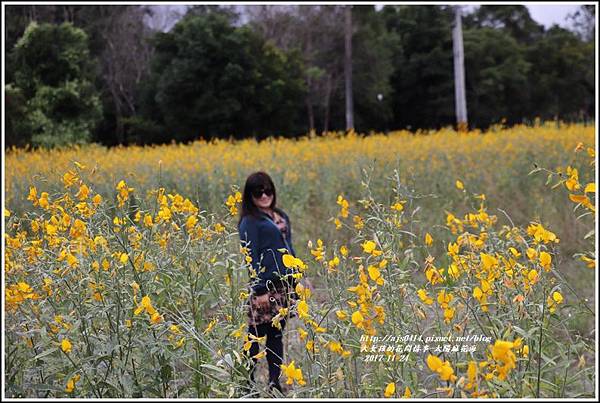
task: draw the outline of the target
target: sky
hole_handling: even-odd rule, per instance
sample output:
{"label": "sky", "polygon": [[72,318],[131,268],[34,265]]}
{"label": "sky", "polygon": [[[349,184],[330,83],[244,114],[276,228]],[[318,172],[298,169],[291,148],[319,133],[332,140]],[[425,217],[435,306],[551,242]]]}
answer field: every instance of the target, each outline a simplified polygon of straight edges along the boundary
{"label": "sky", "polygon": [[[555,23],[562,27],[567,28],[570,26],[570,22],[564,21],[568,14],[573,13],[577,10],[580,4],[570,4],[526,4],[532,19],[548,28],[555,24]],[[475,5],[469,8],[473,9]]]}
{"label": "sky", "polygon": [[578,9],[579,5],[575,4],[555,5],[546,5],[539,4],[535,5],[527,5],[531,16],[534,20],[548,28],[554,23],[567,28],[569,24],[565,22],[565,18],[568,14],[573,13]]}
{"label": "sky", "polygon": [[[526,4],[529,10],[531,17],[537,22],[548,28],[555,23],[565,28],[569,27],[570,23],[565,20],[568,14],[575,12],[581,3],[546,4],[540,3],[535,4]],[[170,12],[182,15],[185,8],[181,3],[180,5],[158,6],[164,10],[165,14],[156,16],[158,25],[162,25],[168,29],[178,19],[175,15],[169,18],[166,14]],[[472,9],[478,5],[473,3],[472,5],[465,5],[466,10]],[[378,2],[373,4],[378,5]]]}

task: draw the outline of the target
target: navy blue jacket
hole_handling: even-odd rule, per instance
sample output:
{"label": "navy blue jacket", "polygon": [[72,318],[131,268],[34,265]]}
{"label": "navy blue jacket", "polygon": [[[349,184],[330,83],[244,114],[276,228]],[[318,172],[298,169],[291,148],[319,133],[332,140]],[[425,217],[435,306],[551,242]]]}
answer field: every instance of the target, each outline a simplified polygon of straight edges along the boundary
{"label": "navy blue jacket", "polygon": [[[291,275],[294,271],[285,267],[281,257],[287,252],[278,250],[283,248],[290,254],[295,255],[292,243],[291,223],[286,213],[276,207],[275,211],[285,219],[287,227],[287,238],[285,238],[277,226],[266,213],[260,212],[258,218],[248,214],[241,219],[238,229],[242,246],[248,248],[252,260],[251,264],[257,275],[251,283],[252,292],[257,296],[265,293],[281,283],[280,277]],[[290,277],[286,278],[293,285],[295,281]]]}

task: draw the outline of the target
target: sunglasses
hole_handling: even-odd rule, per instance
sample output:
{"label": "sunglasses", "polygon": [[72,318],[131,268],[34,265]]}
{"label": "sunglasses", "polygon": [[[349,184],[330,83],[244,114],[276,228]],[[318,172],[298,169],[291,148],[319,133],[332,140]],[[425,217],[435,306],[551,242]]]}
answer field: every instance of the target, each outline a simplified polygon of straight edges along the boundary
{"label": "sunglasses", "polygon": [[259,198],[261,197],[263,193],[267,195],[268,196],[272,196],[273,194],[273,189],[269,188],[265,188],[267,189],[256,189],[251,192],[253,197],[258,199]]}

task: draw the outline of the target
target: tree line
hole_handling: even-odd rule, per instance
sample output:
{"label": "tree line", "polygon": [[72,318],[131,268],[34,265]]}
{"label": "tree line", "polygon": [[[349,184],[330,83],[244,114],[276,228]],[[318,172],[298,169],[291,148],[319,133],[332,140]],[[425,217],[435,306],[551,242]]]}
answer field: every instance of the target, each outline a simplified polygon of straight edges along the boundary
{"label": "tree line", "polygon": [[[182,142],[198,139],[291,136],[345,129],[345,27],[351,27],[353,123],[356,130],[363,132],[399,129],[435,129],[455,123],[452,30],[454,10],[443,5],[351,6],[351,25],[345,25],[345,6],[311,6],[281,5],[232,7],[222,6],[194,6],[167,32],[151,28],[148,19],[156,10],[149,5],[6,5],[5,31],[6,73],[5,98],[6,117],[5,146],[56,146],[94,141],[107,145]],[[484,5],[463,17],[463,34],[466,94],[470,127],[485,128],[493,124],[529,122],[536,118],[577,121],[593,119],[595,110],[594,53],[595,39],[594,6],[583,6],[571,16],[572,30],[556,26],[546,29],[532,19],[525,5]]]}

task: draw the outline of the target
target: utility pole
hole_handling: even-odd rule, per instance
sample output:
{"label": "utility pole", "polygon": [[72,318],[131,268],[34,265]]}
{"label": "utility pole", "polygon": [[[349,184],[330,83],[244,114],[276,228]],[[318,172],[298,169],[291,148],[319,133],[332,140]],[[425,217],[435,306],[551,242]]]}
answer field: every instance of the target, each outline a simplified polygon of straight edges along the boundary
{"label": "utility pole", "polygon": [[454,6],[455,16],[455,21],[453,29],[453,44],[454,66],[455,98],[455,107],[458,131],[465,130],[469,127],[468,126],[465,86],[464,57],[463,41],[460,6]]}
{"label": "utility pole", "polygon": [[352,85],[352,19],[351,6],[347,5],[345,8],[345,61],[344,65],[345,77],[345,89],[346,111],[346,129],[349,130],[354,128],[353,117],[353,108]]}

